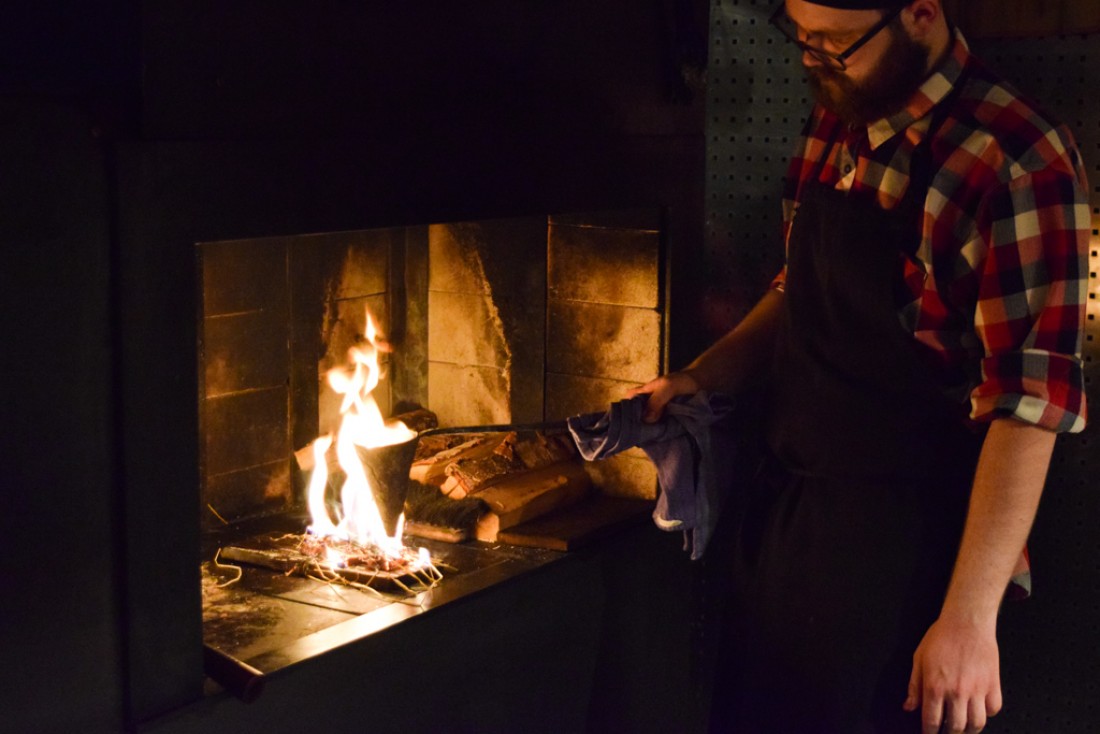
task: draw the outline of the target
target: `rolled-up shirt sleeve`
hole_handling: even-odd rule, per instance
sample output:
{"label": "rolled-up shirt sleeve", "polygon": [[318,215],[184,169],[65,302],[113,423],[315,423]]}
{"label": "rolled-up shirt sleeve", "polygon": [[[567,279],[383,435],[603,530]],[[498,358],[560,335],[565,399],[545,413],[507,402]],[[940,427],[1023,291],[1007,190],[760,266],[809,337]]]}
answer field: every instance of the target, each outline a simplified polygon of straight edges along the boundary
{"label": "rolled-up shirt sleeve", "polygon": [[988,192],[976,223],[978,245],[985,253],[980,269],[974,327],[984,349],[980,381],[971,394],[971,418],[979,422],[1007,416],[1058,432],[1078,432],[1084,428],[1086,417],[1082,348],[1087,299],[1088,249],[1090,217],[1083,171],[1076,165],[1073,171],[1053,166],[1020,175]]}
{"label": "rolled-up shirt sleeve", "polygon": [[773,278],[770,282],[769,289],[780,291],[780,292],[785,291],[787,270],[785,265]]}

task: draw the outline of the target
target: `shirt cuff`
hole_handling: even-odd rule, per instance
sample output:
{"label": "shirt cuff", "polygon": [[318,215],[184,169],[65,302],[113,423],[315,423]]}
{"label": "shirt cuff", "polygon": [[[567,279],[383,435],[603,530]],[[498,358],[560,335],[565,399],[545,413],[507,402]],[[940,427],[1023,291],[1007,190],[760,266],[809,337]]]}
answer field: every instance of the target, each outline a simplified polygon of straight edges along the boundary
{"label": "shirt cuff", "polygon": [[782,292],[785,290],[785,285],[787,270],[784,266],[779,273],[772,280],[769,287],[772,290],[776,290]]}
{"label": "shirt cuff", "polygon": [[1040,350],[1022,350],[988,357],[982,361],[982,382],[971,392],[971,418],[976,421],[987,422],[995,418],[1010,417],[1060,433],[1075,433],[1084,430],[1087,417],[1082,363],[1079,357]]}

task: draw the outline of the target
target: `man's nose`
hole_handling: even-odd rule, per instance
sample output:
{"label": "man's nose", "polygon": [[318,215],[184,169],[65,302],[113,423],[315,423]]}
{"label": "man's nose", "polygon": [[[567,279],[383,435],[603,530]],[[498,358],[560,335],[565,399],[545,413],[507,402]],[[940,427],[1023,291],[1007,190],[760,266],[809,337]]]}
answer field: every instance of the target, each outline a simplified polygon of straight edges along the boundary
{"label": "man's nose", "polygon": [[807,50],[803,50],[801,61],[805,68],[813,68],[823,66],[824,63],[818,56]]}

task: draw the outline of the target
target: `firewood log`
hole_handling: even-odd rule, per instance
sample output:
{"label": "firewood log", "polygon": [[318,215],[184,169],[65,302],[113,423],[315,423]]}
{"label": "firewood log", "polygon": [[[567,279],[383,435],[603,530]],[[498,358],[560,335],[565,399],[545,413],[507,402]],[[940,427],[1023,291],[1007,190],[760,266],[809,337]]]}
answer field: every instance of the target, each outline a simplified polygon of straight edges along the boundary
{"label": "firewood log", "polygon": [[490,542],[495,541],[500,531],[538,517],[551,511],[574,503],[583,498],[591,489],[591,482],[582,464],[576,461],[564,461],[537,469],[511,475],[478,492],[475,496],[487,504],[491,510],[479,519],[475,532],[477,539]]}
{"label": "firewood log", "polygon": [[460,458],[470,458],[483,457],[491,454],[500,438],[490,434],[479,434],[466,438],[463,443],[444,450],[430,457],[414,461],[410,469],[410,479],[426,484],[430,484],[438,487],[447,479],[446,469],[449,464]]}
{"label": "firewood log", "polygon": [[479,458],[456,459],[448,464],[444,470],[447,478],[441,486],[442,493],[454,499],[460,499],[477,493],[483,488],[509,476],[527,471],[527,467],[513,454],[509,455],[495,452],[488,456]]}

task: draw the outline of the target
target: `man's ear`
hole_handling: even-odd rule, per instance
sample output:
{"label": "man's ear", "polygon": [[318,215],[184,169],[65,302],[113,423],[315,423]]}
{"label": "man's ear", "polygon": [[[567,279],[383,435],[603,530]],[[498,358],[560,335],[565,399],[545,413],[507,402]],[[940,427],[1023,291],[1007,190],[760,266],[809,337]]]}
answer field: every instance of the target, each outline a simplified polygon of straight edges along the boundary
{"label": "man's ear", "polygon": [[927,39],[939,25],[945,22],[941,0],[913,0],[902,12],[902,21],[914,39],[919,41]]}

